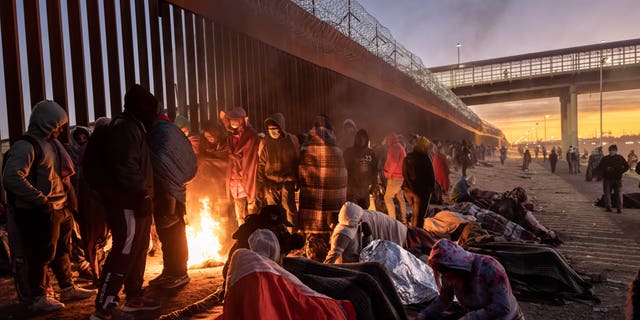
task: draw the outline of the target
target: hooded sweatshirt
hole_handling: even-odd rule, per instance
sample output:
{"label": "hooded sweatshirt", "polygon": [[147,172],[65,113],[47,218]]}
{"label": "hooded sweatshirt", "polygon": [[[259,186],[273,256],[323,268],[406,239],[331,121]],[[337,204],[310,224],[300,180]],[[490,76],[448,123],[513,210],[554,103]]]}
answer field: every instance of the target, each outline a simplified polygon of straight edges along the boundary
{"label": "hooded sweatshirt", "polygon": [[[381,212],[364,210],[356,204],[351,202],[346,202],[342,207],[338,216],[338,223],[334,229],[330,239],[331,248],[325,260],[325,263],[348,262],[358,262],[360,253],[367,242],[378,239],[391,241],[402,246],[405,244],[407,237],[407,227],[402,223]],[[369,225],[371,232],[371,239],[368,241],[363,240],[361,225],[363,222]]]}
{"label": "hooded sweatshirt", "polygon": [[425,197],[433,192],[435,188],[435,176],[432,162],[428,154],[429,143],[427,139],[423,137],[420,137],[415,144],[414,150],[405,157],[402,166],[402,173],[404,180],[404,187],[421,196]]}
{"label": "hooded sweatshirt", "polygon": [[393,133],[386,137],[386,143],[388,147],[387,157],[385,162],[384,169],[384,176],[388,179],[394,178],[395,179],[403,179],[402,171],[403,161],[406,156],[406,152],[400,143],[398,137],[395,133]]}
{"label": "hooded sweatshirt", "polygon": [[365,189],[377,182],[377,159],[373,150],[368,147],[369,139],[367,132],[362,129],[356,133],[353,146],[345,150],[344,155],[345,166],[346,166],[348,173],[348,185],[349,189]]}
{"label": "hooded sweatshirt", "polygon": [[300,148],[297,137],[286,132],[284,116],[280,113],[276,113],[265,119],[264,124],[265,132],[269,126],[275,126],[279,127],[281,135],[277,140],[272,138],[268,133],[262,141],[259,149],[259,155],[257,177],[258,185],[273,184],[280,184],[286,182],[293,182],[297,181]]}
{"label": "hooded sweatshirt", "polygon": [[468,252],[454,242],[443,238],[434,245],[429,257],[429,264],[441,266],[470,273],[469,279],[460,285],[450,281],[436,272],[434,272],[440,293],[439,297],[419,314],[426,320],[437,315],[445,309],[453,300],[454,295],[465,308],[471,311],[465,315],[465,319],[476,320],[485,319],[506,320],[519,319],[515,316],[519,313],[519,307],[517,301],[512,293],[510,284],[506,273],[502,265],[492,257]]}
{"label": "hooded sweatshirt", "polygon": [[[40,146],[42,151],[42,158],[40,163],[34,163],[35,150],[28,141],[18,140],[11,146],[3,174],[3,186],[14,194],[16,198],[15,204],[16,208],[31,209],[41,206],[48,202],[56,209],[61,209],[66,201],[66,192],[63,185],[63,178],[73,173],[73,165],[68,163],[70,158],[61,143],[56,139],[50,140],[51,133],[68,122],[67,114],[62,107],[53,101],[46,100],[36,104],[31,114],[26,134],[34,138]],[[36,170],[34,185],[28,181],[28,177],[31,170]]]}

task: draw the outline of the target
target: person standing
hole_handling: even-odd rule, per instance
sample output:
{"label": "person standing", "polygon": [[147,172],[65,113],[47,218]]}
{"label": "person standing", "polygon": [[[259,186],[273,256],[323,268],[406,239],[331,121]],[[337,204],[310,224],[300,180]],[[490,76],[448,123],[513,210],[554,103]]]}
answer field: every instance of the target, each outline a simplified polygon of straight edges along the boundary
{"label": "person standing", "polygon": [[347,200],[356,203],[363,208],[369,208],[370,204],[370,189],[377,184],[378,162],[375,154],[369,146],[369,137],[366,130],[361,129],[356,133],[353,145],[345,150],[344,155],[344,159],[348,174]]}
{"label": "person standing", "polygon": [[298,212],[295,199],[296,186],[298,185],[298,169],[300,154],[300,146],[296,136],[286,132],[285,119],[282,113],[276,113],[265,119],[264,124],[267,135],[264,139],[260,141],[258,158],[257,177],[258,188],[263,193],[268,205],[280,205],[286,210],[287,216],[287,220],[297,228],[298,226]]}
{"label": "person standing", "polygon": [[188,249],[185,220],[186,210],[186,184],[195,177],[197,169],[196,157],[190,142],[183,132],[177,126],[161,117],[159,117],[153,124],[152,128],[148,135],[147,140],[151,154],[151,160],[154,176],[154,209],[153,213],[155,226],[162,249],[163,269],[160,275],[149,282],[149,285],[158,286],[162,288],[171,289],[185,285],[190,279],[187,273]]}
{"label": "person standing", "polygon": [[113,246],[106,259],[101,276],[98,294],[95,303],[96,311],[90,319],[109,319],[123,315],[118,308],[119,292],[124,284],[126,299],[121,311],[129,312],[158,309],[160,305],[154,301],[143,297],[142,287],[146,262],[146,255],[149,244],[152,219],[154,187],[152,163],[146,135],[158,113],[158,101],[146,88],[136,84],[126,92],[124,99],[124,111],[113,119],[110,125],[106,145],[108,158],[106,171],[110,172],[109,191],[105,203],[107,215],[107,223],[112,232]]}
{"label": "person standing", "polygon": [[[87,298],[95,294],[96,290],[87,290],[77,287],[72,280],[71,262],[69,258],[73,220],[68,201],[68,193],[73,191],[69,178],[74,172],[73,162],[58,139],[68,118],[63,108],[54,101],[45,100],[36,104],[32,110],[26,135],[16,141],[8,152],[2,175],[9,205],[9,218],[15,222],[15,232],[10,232],[12,242],[20,247],[13,259],[15,268],[26,267],[26,283],[15,282],[21,302],[28,304],[33,311],[51,312],[66,307],[62,301],[67,301]],[[60,288],[60,302],[47,292],[49,266],[52,270]]]}
{"label": "person standing", "polygon": [[527,170],[528,172],[529,168],[528,167],[532,160],[532,158],[529,149],[526,149],[523,156],[523,160],[522,169],[523,171]]}
{"label": "person standing", "polygon": [[413,148],[413,151],[406,156],[403,161],[402,171],[403,177],[403,184],[402,188],[409,204],[411,205],[413,213],[410,225],[418,228],[422,228],[424,223],[424,219],[427,214],[429,202],[432,194],[435,188],[436,181],[432,162],[428,154],[429,142],[426,138],[421,136],[417,140]]}
{"label": "person standing", "polygon": [[249,214],[257,213],[258,209],[256,201],[256,176],[258,161],[258,148],[260,140],[256,130],[249,123],[249,119],[245,111],[242,107],[236,107],[229,111],[220,111],[220,117],[221,121],[228,132],[229,164],[227,175],[227,188],[234,201],[236,218],[238,225],[243,225],[245,217]]}
{"label": "person standing", "polygon": [[617,154],[617,145],[613,144],[608,147],[609,153],[610,154],[603,157],[598,166],[598,170],[602,173],[603,178],[604,203],[607,212],[611,212],[611,193],[613,189],[616,202],[617,213],[621,213],[623,199],[621,191],[622,185],[622,175],[629,170],[629,165],[622,155]]}
{"label": "person standing", "polygon": [[542,151],[543,158],[543,162],[546,162],[547,158],[547,151],[546,146],[543,145],[541,149]]}
{"label": "person standing", "polygon": [[449,176],[450,172],[449,162],[446,156],[442,150],[442,143],[438,141],[435,145],[434,151],[433,162],[433,168],[435,176],[437,183],[441,186],[443,194],[448,194],[451,184]]}
{"label": "person standing", "polygon": [[552,148],[551,152],[549,156],[550,166],[552,174],[553,173],[555,173],[558,160],[558,155],[555,148]]}
{"label": "person standing", "polygon": [[[387,180],[386,189],[384,197],[385,205],[389,214],[392,218],[397,219],[406,224],[406,209],[404,195],[402,190],[403,180],[402,170],[404,158],[406,157],[405,149],[401,146],[398,137],[395,133],[391,133],[386,139],[388,149],[387,156],[384,167],[384,175]],[[400,213],[399,217],[396,217],[396,209],[393,199],[396,198],[399,204],[400,209]]]}
{"label": "person standing", "polygon": [[505,159],[506,161],[507,154],[507,150],[505,146],[503,145],[500,150],[500,159],[501,165],[504,165]]}
{"label": "person standing", "polygon": [[632,170],[635,169],[636,166],[638,162],[638,157],[635,153],[634,150],[631,150],[628,155],[627,157],[627,161],[629,165],[629,166]]}

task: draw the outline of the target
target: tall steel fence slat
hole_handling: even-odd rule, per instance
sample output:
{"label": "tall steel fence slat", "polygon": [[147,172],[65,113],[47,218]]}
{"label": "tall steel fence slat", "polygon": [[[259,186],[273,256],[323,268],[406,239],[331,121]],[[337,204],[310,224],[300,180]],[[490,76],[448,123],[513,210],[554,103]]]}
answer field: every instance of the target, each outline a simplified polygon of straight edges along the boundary
{"label": "tall steel fence slat", "polygon": [[106,109],[104,75],[102,65],[103,61],[102,54],[101,39],[100,28],[98,27],[99,15],[98,0],[87,0],[87,19],[89,23],[88,29],[89,37],[89,44],[91,64],[91,70],[94,116],[97,118],[106,116]]}
{"label": "tall steel fence slat", "polygon": [[111,106],[110,107],[111,115],[114,116],[118,114],[122,111],[122,99],[119,62],[116,19],[115,0],[104,0],[105,27],[107,50],[108,77],[109,81],[108,86]]}
{"label": "tall steel fence slat", "polygon": [[[30,99],[32,106],[45,98],[44,62],[43,61],[42,42],[40,8],[38,0],[24,0],[24,16],[26,37],[28,68]],[[27,16],[29,19],[27,22]]]}
{"label": "tall steel fence slat", "polygon": [[86,75],[84,59],[84,41],[82,35],[82,26],[81,17],[80,0],[67,0],[67,12],[69,28],[69,39],[73,89],[73,96],[75,111],[75,120],[77,125],[85,126],[89,124]]}
{"label": "tall steel fence slat", "polygon": [[22,81],[20,69],[20,56],[18,42],[18,28],[17,23],[16,0],[0,1],[0,27],[1,27],[4,70],[5,91],[7,108],[7,116],[10,142],[13,143],[17,138],[21,136],[24,130],[24,123],[22,89]]}
{"label": "tall steel fence slat", "polygon": [[121,21],[122,29],[123,59],[125,83],[125,90],[127,90],[135,84],[135,59],[134,55],[133,32],[132,21],[131,0],[120,0]]}

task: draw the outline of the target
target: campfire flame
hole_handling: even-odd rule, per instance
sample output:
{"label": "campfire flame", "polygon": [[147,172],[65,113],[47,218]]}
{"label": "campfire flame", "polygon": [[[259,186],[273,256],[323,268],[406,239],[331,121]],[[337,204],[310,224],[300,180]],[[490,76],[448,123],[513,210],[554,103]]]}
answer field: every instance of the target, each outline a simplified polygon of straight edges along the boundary
{"label": "campfire flame", "polygon": [[[227,260],[221,253],[222,247],[221,240],[225,232],[220,222],[214,219],[211,209],[210,200],[207,196],[199,199],[200,207],[199,215],[190,221],[196,222],[196,225],[191,224],[186,226],[186,231],[189,251],[188,268],[206,263],[211,260],[221,262]],[[192,216],[199,213],[191,212]]]}

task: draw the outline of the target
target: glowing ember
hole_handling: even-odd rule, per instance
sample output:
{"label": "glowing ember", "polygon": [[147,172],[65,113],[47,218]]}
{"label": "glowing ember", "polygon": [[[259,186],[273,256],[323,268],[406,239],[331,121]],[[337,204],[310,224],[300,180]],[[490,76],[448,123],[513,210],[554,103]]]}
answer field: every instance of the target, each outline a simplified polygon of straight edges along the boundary
{"label": "glowing ember", "polygon": [[214,220],[211,210],[210,201],[208,197],[198,199],[201,205],[199,215],[195,212],[191,213],[192,218],[195,214],[197,219],[190,219],[191,223],[186,226],[186,231],[189,251],[188,266],[191,267],[195,265],[199,265],[208,261],[213,260],[222,262],[226,260],[220,252],[222,248],[220,240],[225,233],[219,221]]}

